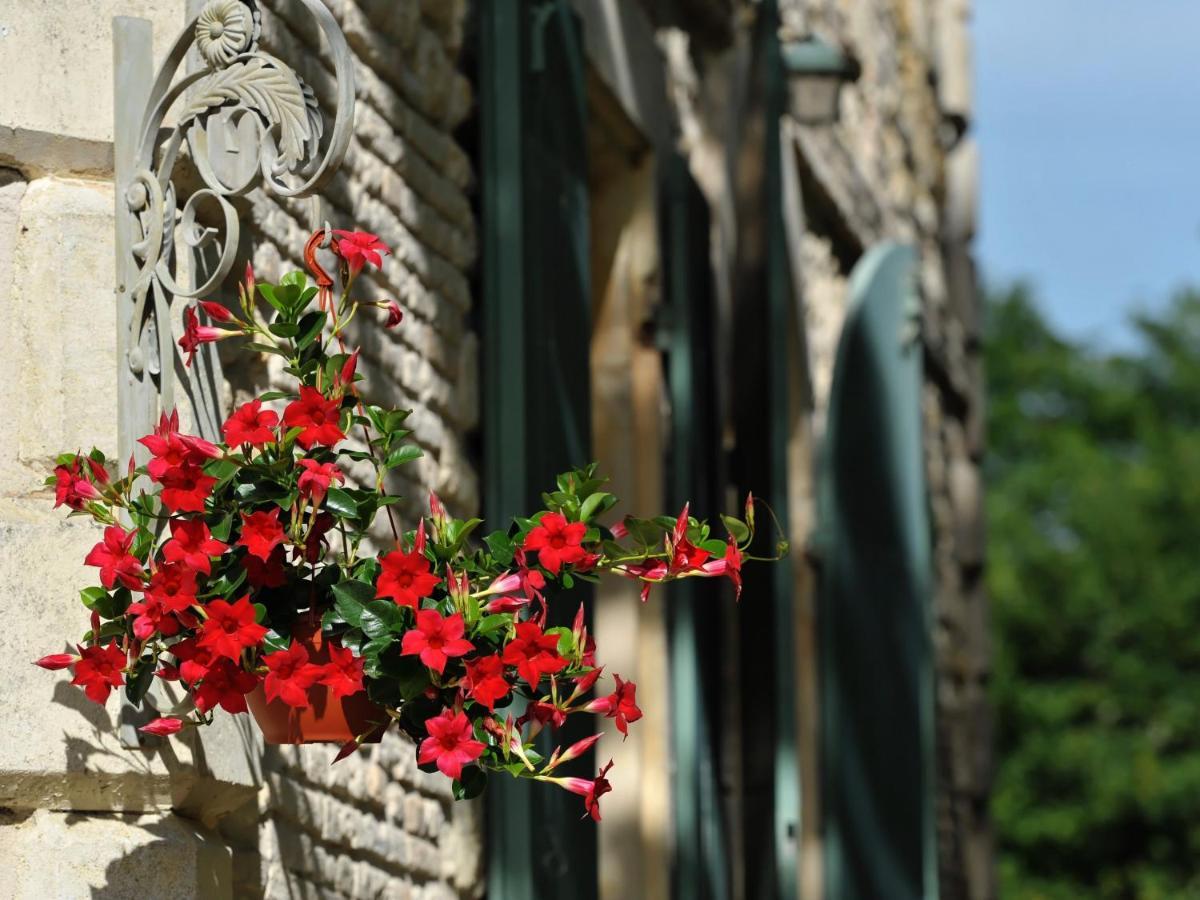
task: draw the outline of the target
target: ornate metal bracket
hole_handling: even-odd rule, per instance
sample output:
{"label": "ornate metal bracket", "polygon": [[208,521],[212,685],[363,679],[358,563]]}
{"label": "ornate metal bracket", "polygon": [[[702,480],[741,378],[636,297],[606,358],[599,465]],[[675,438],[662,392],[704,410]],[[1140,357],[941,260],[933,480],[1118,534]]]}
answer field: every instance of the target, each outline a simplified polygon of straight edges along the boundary
{"label": "ornate metal bracket", "polygon": [[[327,183],[344,158],[353,130],[355,90],[351,52],[333,16],[321,0],[297,0],[320,28],[331,54],[336,82],[332,129],[328,129],[313,90],[283,61],[260,49],[261,17],[254,0],[189,0],[188,10],[196,10],[155,74],[153,67],[151,22],[129,17],[114,18],[115,123],[114,156],[119,445],[120,461],[144,453],[135,440],[151,431],[161,411],[175,408],[177,377],[190,395],[199,433],[216,439],[222,416],[219,402],[220,366],[211,344],[196,358],[199,365],[185,373],[175,349],[171,317],[172,300],[203,296],[216,289],[231,271],[239,248],[239,217],[232,200],[259,189],[287,199],[312,196]],[[122,741],[136,747],[137,736],[123,708]],[[186,181],[175,178],[186,158],[196,175]],[[195,52],[182,74],[178,73],[193,47]]]}
{"label": "ornate metal bracket", "polygon": [[[343,159],[352,134],[355,90],[351,54],[336,21],[320,0],[298,0],[319,26],[330,48],[336,80],[336,99],[332,129],[328,132],[313,90],[283,61],[259,49],[260,14],[253,0],[207,0],[175,41],[157,73],[151,78],[150,22],[121,16],[114,20],[116,111],[114,139],[116,203],[116,228],[120,429],[121,459],[135,450],[134,440],[151,429],[159,411],[175,404],[176,360],[170,317],[172,299],[202,296],[214,290],[230,272],[238,252],[239,220],[232,199],[259,189],[287,198],[309,197],[326,184]],[[176,169],[186,156],[202,185],[187,191],[175,180]],[[218,379],[212,352],[197,377],[214,389]],[[218,420],[215,409],[196,409],[200,431],[211,431]],[[193,46],[201,65],[177,78],[177,72]],[[174,126],[164,129],[164,120],[173,112]]]}

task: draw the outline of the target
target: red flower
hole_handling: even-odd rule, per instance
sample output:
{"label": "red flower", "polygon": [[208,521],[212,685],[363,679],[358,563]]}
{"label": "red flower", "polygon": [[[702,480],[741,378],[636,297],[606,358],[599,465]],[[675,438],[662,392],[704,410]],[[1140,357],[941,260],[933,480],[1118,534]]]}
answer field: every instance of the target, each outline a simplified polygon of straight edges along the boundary
{"label": "red flower", "polygon": [[337,252],[347,263],[353,275],[359,273],[367,261],[379,268],[383,265],[381,254],[389,254],[390,250],[376,235],[359,231],[339,230],[333,232],[340,238],[335,245]]}
{"label": "red flower", "polygon": [[171,610],[166,607],[161,600],[148,593],[141,602],[130,604],[127,609],[128,613],[136,616],[132,625],[134,635],[140,640],[146,640],[156,633],[169,637],[178,633],[181,627],[179,621],[171,615]]}
{"label": "red flower", "polygon": [[313,459],[303,458],[298,462],[304,469],[298,480],[297,486],[301,496],[311,498],[314,505],[320,505],[324,499],[333,482],[344,482],[344,475],[338,466],[332,463],[320,463]]}
{"label": "red flower", "polygon": [[144,571],[142,565],[130,552],[135,536],[135,531],[126,531],[118,525],[112,525],[105,528],[103,541],[94,546],[85,559],[85,564],[100,567],[100,580],[105,587],[111,589],[118,581],[124,586],[132,590],[141,590]]}
{"label": "red flower", "polygon": [[505,667],[500,655],[494,654],[466,663],[468,693],[475,700],[485,706],[490,710],[494,710],[495,702],[510,693],[512,686],[504,677]]}
{"label": "red flower", "polygon": [[725,553],[721,559],[709,561],[702,566],[704,572],[713,576],[727,575],[735,587],[735,600],[740,600],[742,589],[742,581],[741,572],[742,558],[741,553],[734,540],[731,536],[727,542]]}
{"label": "red flower", "polygon": [[479,758],[486,748],[485,744],[474,739],[471,721],[464,712],[453,712],[447,709],[441,715],[428,719],[425,724],[429,735],[420,745],[418,760],[420,764],[435,762],[439,770],[447,776],[455,779],[460,778],[463,766]]}
{"label": "red flower", "polygon": [[54,471],[56,480],[55,496],[55,509],[64,504],[75,510],[81,509],[86,502],[101,499],[101,494],[92,483],[82,476],[79,462],[77,458],[69,467],[61,465],[56,467]]}
{"label": "red flower", "polygon": [[518,726],[523,726],[526,722],[535,721],[541,726],[551,724],[554,729],[561,728],[567,717],[567,712],[554,704],[542,701],[535,701],[527,706],[525,714],[517,720]]}
{"label": "red flower", "polygon": [[227,323],[232,322],[234,317],[232,313],[228,308],[221,304],[213,301],[198,301],[198,304],[211,319],[216,322]]}
{"label": "red flower", "polygon": [[290,403],[285,409],[283,419],[285,426],[289,429],[299,427],[303,429],[297,436],[296,441],[306,450],[317,444],[333,446],[346,436],[339,427],[339,403],[335,400],[329,400],[319,391],[312,387],[301,386],[299,399]]}
{"label": "red flower", "polygon": [[45,669],[52,671],[66,669],[74,664],[80,658],[73,654],[61,653],[48,655],[36,660],[34,664]]}
{"label": "red flower", "polygon": [[311,662],[307,651],[299,642],[293,642],[288,648],[265,655],[262,660],[268,669],[264,682],[264,689],[268,701],[279,700],[292,707],[300,709],[309,707],[308,690],[323,676],[324,668]]}
{"label": "red flower", "polygon": [[581,522],[568,523],[564,516],[558,513],[546,513],[540,520],[538,525],[527,534],[522,545],[523,550],[537,550],[539,563],[554,575],[558,575],[563,564],[577,563],[586,557],[581,544],[587,529],[586,524]]}
{"label": "red flower", "polygon": [[669,569],[671,574],[693,570],[698,568],[709,559],[711,554],[707,551],[692,544],[688,539],[686,535],[688,524],[688,513],[689,505],[685,504],[677,519],[675,528],[670,542],[671,558]]}
{"label": "red flower", "polygon": [[232,604],[220,599],[211,601],[205,608],[208,617],[204,623],[199,641],[201,646],[209,648],[218,656],[236,660],[244,649],[257,646],[268,631],[265,627],[256,623],[256,612],[247,595]]}
{"label": "red flower", "polygon": [[258,679],[252,674],[245,671],[229,659],[219,659],[205,673],[198,687],[194,691],[194,701],[197,708],[203,713],[219,706],[231,714],[247,711],[245,694],[254,689],[258,683]]}
{"label": "red flower", "polygon": [[280,420],[276,411],[261,408],[261,400],[255,399],[241,406],[227,419],[222,428],[226,443],[232,447],[246,443],[256,448],[274,442],[276,438],[273,430]]}
{"label": "red flower", "polygon": [[385,328],[390,329],[399,325],[403,319],[403,312],[400,306],[393,300],[386,301],[387,316],[384,323]]}
{"label": "red flower", "polygon": [[595,779],[571,778],[546,779],[554,782],[572,792],[579,794],[584,797],[586,815],[590,814],[593,820],[597,822],[601,821],[598,799],[612,790],[611,785],[606,778],[607,773],[612,767],[613,763],[611,759],[599,772]]}
{"label": "red flower", "polygon": [[[328,546],[325,536],[335,523],[333,518],[328,512],[320,512],[306,537],[302,557],[311,564],[320,560]],[[293,558],[299,555],[298,548],[293,552]]]}
{"label": "red flower", "polygon": [[172,538],[163,545],[162,552],[165,559],[171,562],[181,562],[194,569],[205,574],[211,574],[211,557],[223,555],[228,549],[228,545],[212,538],[209,528],[202,519],[189,520],[171,519],[170,524]]}
{"label": "red flower", "polygon": [[197,602],[196,572],[182,563],[166,563],[158,568],[151,576],[149,584],[145,587],[145,596],[148,601],[152,600],[171,612],[182,612]]}
{"label": "red flower", "polygon": [[347,697],[363,690],[363,675],[364,659],[355,657],[350,649],[331,643],[328,646],[330,660],[324,667],[320,682],[328,687],[334,698]]}
{"label": "red flower", "polygon": [[276,546],[266,561],[261,560],[256,556],[248,554],[242,558],[241,563],[246,572],[249,583],[255,588],[268,587],[281,587],[287,582],[284,565],[284,550],[282,546]]}
{"label": "red flower", "polygon": [[269,560],[273,550],[285,540],[284,530],[279,521],[280,508],[276,507],[269,512],[259,511],[242,515],[242,526],[237,545],[247,547],[247,552],[265,562]]}
{"label": "red flower", "polygon": [[87,697],[96,703],[103,704],[107,699],[113,687],[125,684],[122,672],[126,665],[126,656],[114,639],[105,647],[94,646],[78,648],[81,657],[75,665],[75,675],[71,684],[83,686]]}
{"label": "red flower", "polygon": [[186,354],[185,367],[190,367],[197,349],[203,344],[217,341],[236,333],[208,326],[201,326],[194,306],[188,306],[185,310],[184,333],[177,343]]}
{"label": "red flower", "polygon": [[584,707],[585,711],[599,713],[614,719],[618,730],[627,737],[628,733],[628,724],[639,720],[644,715],[636,703],[636,683],[623,681],[619,675],[614,675],[616,690],[610,695],[593,700]]}
{"label": "red flower", "polygon": [[184,723],[181,719],[173,717],[161,717],[153,720],[138,729],[139,731],[158,736],[168,736],[179,732],[182,728]]}
{"label": "red flower", "polygon": [[443,673],[448,658],[461,657],[474,650],[474,646],[463,638],[464,624],[462,616],[457,613],[444,618],[435,609],[423,609],[416,612],[416,627],[403,635],[401,655],[418,655],[422,663],[439,674]]}
{"label": "red flower", "polygon": [[521,678],[532,686],[536,686],[544,675],[553,674],[563,669],[568,661],[557,654],[558,636],[553,634],[543,634],[542,630],[535,622],[518,622],[516,626],[516,638],[509,642],[504,649],[502,660],[505,664],[515,666]]}
{"label": "red flower", "polygon": [[420,551],[414,550],[408,553],[394,551],[386,555],[380,560],[381,570],[377,585],[377,598],[392,598],[397,605],[410,607],[415,610],[419,607],[419,600],[430,595],[442,579],[430,572],[430,564]]}
{"label": "red flower", "polygon": [[208,672],[219,660],[209,647],[201,645],[196,637],[191,637],[171,645],[170,651],[179,661],[178,671],[180,679],[189,684],[194,684],[204,678]]}
{"label": "red flower", "polygon": [[178,430],[178,412],[173,412],[169,418],[164,412],[153,434],[138,439],[155,457],[147,464],[147,471],[152,479],[159,481],[171,470],[186,466],[200,467],[210,459],[219,458],[221,450],[213,444],[198,437],[180,434]]}
{"label": "red flower", "polygon": [[172,512],[204,512],[204,505],[217,479],[208,475],[198,466],[189,464],[176,467],[166,472],[160,480],[162,487],[160,497],[165,507]]}

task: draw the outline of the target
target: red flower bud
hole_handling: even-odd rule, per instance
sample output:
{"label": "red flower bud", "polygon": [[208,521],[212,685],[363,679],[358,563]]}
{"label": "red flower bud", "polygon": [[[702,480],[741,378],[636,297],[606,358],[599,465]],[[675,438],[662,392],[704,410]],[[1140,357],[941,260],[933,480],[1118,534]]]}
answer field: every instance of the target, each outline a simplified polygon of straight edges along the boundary
{"label": "red flower bud", "polygon": [[353,383],[360,350],[356,349],[347,359],[342,368],[339,377],[340,383],[348,385]]}
{"label": "red flower bud", "polygon": [[181,719],[173,717],[163,717],[155,719],[138,729],[142,732],[158,736],[166,736],[177,733],[182,729],[184,723]]}
{"label": "red flower bud", "polygon": [[48,655],[36,660],[34,664],[44,669],[54,671],[68,668],[74,664],[79,657],[73,654],[64,653]]}
{"label": "red flower bud", "polygon": [[208,316],[214,321],[219,322],[231,322],[233,318],[232,314],[226,307],[219,303],[211,301],[198,301],[200,305]]}

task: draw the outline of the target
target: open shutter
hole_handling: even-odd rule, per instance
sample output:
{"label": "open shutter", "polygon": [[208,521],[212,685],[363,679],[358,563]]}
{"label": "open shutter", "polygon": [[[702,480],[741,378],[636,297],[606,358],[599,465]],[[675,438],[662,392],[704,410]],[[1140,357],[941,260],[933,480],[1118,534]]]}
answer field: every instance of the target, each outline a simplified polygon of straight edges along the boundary
{"label": "open shutter", "polygon": [[[485,516],[496,524],[539,507],[541,491],[553,489],[555,474],[590,461],[589,259],[585,68],[579,21],[565,1],[541,2],[480,3],[480,76],[484,295],[482,301]],[[591,898],[597,894],[595,824],[581,821],[579,797],[546,787],[495,776],[488,787],[489,895],[494,900],[534,900],[555,897]],[[575,608],[551,602],[552,624],[569,624]],[[569,727],[555,737],[564,745],[585,735]]]}
{"label": "open shutter", "polygon": [[885,897],[903,900],[937,896],[932,805],[931,551],[922,444],[922,356],[916,332],[915,255],[910,247],[890,244],[874,247],[856,266],[850,282],[851,300],[836,359],[820,478],[818,535],[813,545],[821,566],[819,608],[821,643],[823,786],[827,897],[840,899]]}
{"label": "open shutter", "polygon": [[[682,157],[672,157],[663,162],[661,182],[661,216],[665,285],[666,371],[671,403],[668,509],[676,510],[689,500],[696,515],[713,516],[721,507],[719,455],[721,444],[715,414],[714,310],[710,258],[710,223],[707,203]],[[714,900],[728,896],[727,849],[718,776],[721,670],[715,663],[722,649],[715,613],[726,585],[688,578],[672,586],[672,595],[667,606],[670,652],[675,857],[672,862],[672,892],[677,900]]]}

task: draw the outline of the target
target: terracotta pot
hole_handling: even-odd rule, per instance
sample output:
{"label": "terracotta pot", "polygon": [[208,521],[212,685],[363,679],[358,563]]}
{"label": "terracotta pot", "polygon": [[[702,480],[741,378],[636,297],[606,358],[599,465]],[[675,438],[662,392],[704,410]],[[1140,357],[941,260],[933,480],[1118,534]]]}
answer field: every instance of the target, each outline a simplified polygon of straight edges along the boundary
{"label": "terracotta pot", "polygon": [[[369,700],[365,690],[347,697],[337,698],[324,685],[314,685],[309,691],[310,706],[303,709],[296,709],[278,700],[268,702],[262,684],[247,696],[247,702],[267,744],[333,743],[342,745],[368,730],[374,724],[382,724],[388,721],[387,713]],[[316,616],[303,616],[292,631],[293,638],[306,648],[313,663],[322,664],[329,661],[329,654],[320,629],[320,618]],[[381,740],[383,729],[378,727],[374,733],[365,738],[363,743],[375,743]]]}

